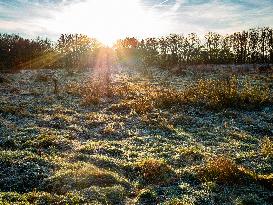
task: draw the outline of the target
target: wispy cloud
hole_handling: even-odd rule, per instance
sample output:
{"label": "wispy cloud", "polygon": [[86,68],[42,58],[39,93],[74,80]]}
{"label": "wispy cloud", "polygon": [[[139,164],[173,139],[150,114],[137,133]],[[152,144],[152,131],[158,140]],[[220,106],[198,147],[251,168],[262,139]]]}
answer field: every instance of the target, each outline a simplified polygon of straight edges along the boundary
{"label": "wispy cloud", "polygon": [[193,31],[202,34],[209,31],[214,31],[222,33],[230,33],[235,31],[239,31],[243,29],[247,29],[251,27],[264,26],[273,26],[273,5],[272,1],[266,0],[257,1],[251,0],[250,1],[244,0],[240,1],[230,0],[223,1],[217,0],[211,0],[207,1],[203,0],[197,1],[184,0],[176,0],[172,5],[168,5],[160,8],[165,18],[169,18],[172,24],[171,32],[186,33]]}
{"label": "wispy cloud", "polygon": [[[253,0],[192,0],[101,0],[2,0],[0,3],[0,32],[10,32],[21,33],[32,37],[40,35],[55,37],[64,32],[86,32],[88,31],[96,36],[103,35],[107,36],[111,35],[115,38],[124,37],[121,35],[132,35],[136,34],[138,37],[152,35],[164,35],[170,33],[184,33],[195,32],[201,34],[211,31],[223,33],[229,33],[258,26],[273,26],[273,5],[272,0],[261,0],[259,1]],[[82,26],[81,24],[87,24]]]}

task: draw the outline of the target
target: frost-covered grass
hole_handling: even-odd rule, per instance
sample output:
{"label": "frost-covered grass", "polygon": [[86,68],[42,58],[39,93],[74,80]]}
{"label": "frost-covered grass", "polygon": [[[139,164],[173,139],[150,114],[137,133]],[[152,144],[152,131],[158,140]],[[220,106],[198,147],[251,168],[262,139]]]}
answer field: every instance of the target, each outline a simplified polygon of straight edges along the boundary
{"label": "frost-covered grass", "polygon": [[111,84],[107,85],[102,80],[94,79],[91,72],[80,72],[71,76],[60,70],[25,71],[7,76],[8,81],[0,84],[0,204],[215,204],[268,204],[272,201],[273,177],[273,159],[272,150],[273,134],[272,75],[259,75],[229,76],[210,73],[200,76],[190,73],[180,77],[155,69],[146,76],[137,71],[123,69],[113,73]]}

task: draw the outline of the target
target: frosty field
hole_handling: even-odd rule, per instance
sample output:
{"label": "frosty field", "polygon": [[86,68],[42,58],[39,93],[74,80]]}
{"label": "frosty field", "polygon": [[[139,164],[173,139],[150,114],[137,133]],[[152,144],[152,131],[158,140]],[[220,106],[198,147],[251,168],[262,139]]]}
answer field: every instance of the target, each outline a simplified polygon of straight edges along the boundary
{"label": "frosty field", "polygon": [[[138,70],[121,68],[112,74],[110,85],[93,76],[92,71],[80,71],[71,75],[63,70],[29,70],[6,75],[0,86],[0,204],[216,204],[273,204],[273,110],[272,102],[273,78],[272,74],[240,74],[233,76],[221,73],[205,73],[198,75],[189,71],[180,76],[154,69],[148,72]],[[231,86],[226,89],[220,86],[224,84]]]}

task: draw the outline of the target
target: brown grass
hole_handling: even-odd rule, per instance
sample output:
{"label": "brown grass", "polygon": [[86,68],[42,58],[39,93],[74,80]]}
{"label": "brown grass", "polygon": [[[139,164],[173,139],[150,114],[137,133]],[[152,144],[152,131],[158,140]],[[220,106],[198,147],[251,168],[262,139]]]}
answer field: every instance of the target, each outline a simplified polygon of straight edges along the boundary
{"label": "brown grass", "polygon": [[175,174],[173,170],[164,160],[160,160],[151,158],[149,158],[141,161],[136,164],[136,168],[139,172],[139,173],[146,182],[152,184],[167,184],[173,181],[175,177]]}
{"label": "brown grass", "polygon": [[224,184],[235,183],[239,181],[241,177],[241,172],[238,167],[231,159],[224,157],[220,156],[222,157],[214,157],[208,160],[205,166],[198,170],[197,174],[199,179],[202,181],[214,181],[220,184]]}
{"label": "brown grass", "polygon": [[267,188],[271,190],[273,190],[273,175],[272,173],[268,175],[257,174],[257,173],[249,169],[242,166],[238,166],[230,159],[226,157],[220,156],[222,157],[214,157],[208,160],[206,165],[198,170],[197,173],[198,178],[202,181],[214,181],[219,184],[239,184],[247,182],[249,183],[251,182],[258,183]]}
{"label": "brown grass", "polygon": [[233,76],[232,77],[213,79],[202,79],[195,82],[190,85],[182,91],[162,85],[154,85],[150,83],[126,83],[116,84],[110,83],[107,85],[100,81],[90,81],[86,82],[81,85],[69,85],[67,89],[69,93],[79,94],[82,98],[82,105],[86,106],[95,104],[99,104],[102,98],[111,97],[121,98],[122,102],[139,114],[150,112],[154,109],[163,109],[170,108],[174,106],[179,106],[183,104],[197,104],[206,106],[214,109],[230,107],[251,108],[261,107],[262,105],[271,104],[273,100],[268,82],[265,80],[261,80],[247,79],[241,80],[237,77]]}
{"label": "brown grass", "polygon": [[265,137],[261,142],[260,146],[260,150],[261,154],[265,157],[268,157],[273,158],[273,143],[272,139],[268,138],[270,137]]}
{"label": "brown grass", "polygon": [[234,76],[226,79],[201,79],[185,90],[184,95],[186,102],[196,103],[200,104],[204,104],[212,108],[234,107],[249,108],[253,108],[258,107],[262,105],[272,103],[273,101],[267,82],[261,82],[257,83],[250,79],[245,80],[240,82],[240,80]]}

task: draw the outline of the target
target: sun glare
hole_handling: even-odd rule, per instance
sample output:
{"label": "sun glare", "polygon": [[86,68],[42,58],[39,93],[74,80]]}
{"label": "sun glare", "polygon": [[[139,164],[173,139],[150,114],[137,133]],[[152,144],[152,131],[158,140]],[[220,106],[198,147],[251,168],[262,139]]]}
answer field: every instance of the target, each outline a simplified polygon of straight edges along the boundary
{"label": "sun glare", "polygon": [[160,28],[164,29],[164,25],[162,23],[152,10],[146,9],[141,0],[92,0],[77,3],[64,7],[62,11],[56,14],[54,23],[53,24],[55,31],[62,32],[83,33],[96,38],[106,45],[112,45],[117,39],[129,36],[148,36],[152,34],[151,29],[154,33],[159,32],[156,28]]}

